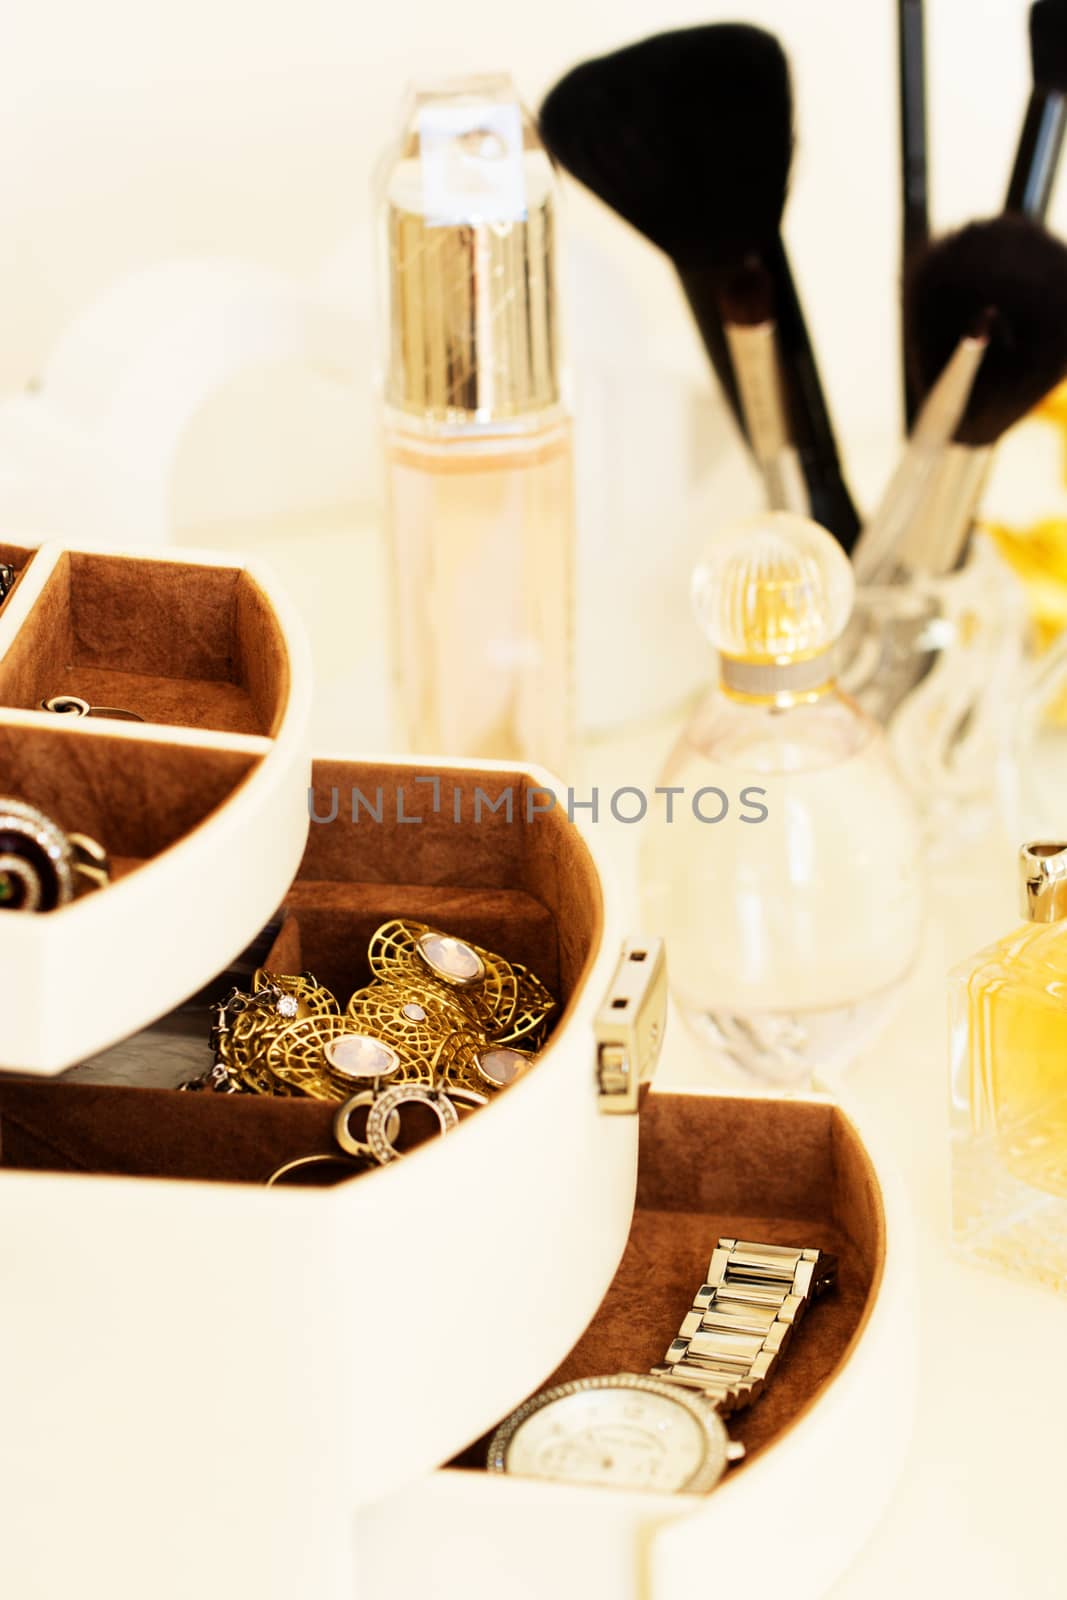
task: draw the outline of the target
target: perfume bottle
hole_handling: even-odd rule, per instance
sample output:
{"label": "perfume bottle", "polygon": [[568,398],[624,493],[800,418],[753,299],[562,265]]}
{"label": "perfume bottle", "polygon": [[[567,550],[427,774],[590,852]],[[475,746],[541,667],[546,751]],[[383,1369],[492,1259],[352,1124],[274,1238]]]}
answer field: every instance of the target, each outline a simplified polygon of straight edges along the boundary
{"label": "perfume bottle", "polygon": [[672,988],[681,1013],[703,1039],[748,1072],[769,1080],[793,1084],[846,1064],[883,1022],[918,950],[923,910],[919,832],[913,802],[899,778],[879,725],[839,691],[835,681],[835,645],[849,619],[853,596],[851,565],[835,540],[815,523],[780,512],[720,534],[693,576],[693,598],[699,619],[719,656],[719,678],[666,761],[647,826],[642,861],[644,923],[666,937]]}
{"label": "perfume bottle", "polygon": [[957,1247],[975,1259],[1067,1289],[1067,843],[1032,843],[1019,852],[1024,925],[956,970],[950,980],[953,1227]]}
{"label": "perfume bottle", "polygon": [[574,501],[570,420],[561,399],[555,256],[557,197],[552,164],[508,77],[469,79],[415,94],[397,146],[387,164],[383,200],[389,345],[385,381],[385,451],[395,599],[394,674],[403,739],[411,752],[537,762],[564,776],[570,769],[573,737],[573,623]]}

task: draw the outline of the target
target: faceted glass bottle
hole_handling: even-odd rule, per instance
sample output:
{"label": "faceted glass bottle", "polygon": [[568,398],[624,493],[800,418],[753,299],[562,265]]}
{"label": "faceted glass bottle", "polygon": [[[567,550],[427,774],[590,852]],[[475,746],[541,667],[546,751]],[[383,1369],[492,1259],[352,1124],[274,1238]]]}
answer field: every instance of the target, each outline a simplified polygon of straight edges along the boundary
{"label": "faceted glass bottle", "polygon": [[710,640],[719,652],[719,678],[667,760],[646,829],[642,871],[644,925],[666,937],[672,989],[681,1013],[701,1038],[760,1079],[793,1084],[845,1064],[886,1018],[891,998],[914,962],[921,933],[923,904],[918,827],[912,801],[898,777],[880,728],[836,688],[833,649],[849,618],[853,590],[850,563],[831,536],[814,524],[789,514],[772,514],[718,537],[693,579],[694,603]]}
{"label": "faceted glass bottle", "polygon": [[573,679],[574,495],[570,422],[561,399],[555,260],[556,187],[552,165],[508,77],[465,80],[416,95],[386,175],[383,206],[389,341],[386,382],[385,451],[395,604],[394,681],[403,740],[410,752],[536,762],[565,777],[571,768],[575,713]]}
{"label": "faceted glass bottle", "polygon": [[956,970],[950,980],[953,1225],[957,1247],[981,1262],[1067,1290],[1067,844],[1032,843],[1020,855],[1024,925]]}

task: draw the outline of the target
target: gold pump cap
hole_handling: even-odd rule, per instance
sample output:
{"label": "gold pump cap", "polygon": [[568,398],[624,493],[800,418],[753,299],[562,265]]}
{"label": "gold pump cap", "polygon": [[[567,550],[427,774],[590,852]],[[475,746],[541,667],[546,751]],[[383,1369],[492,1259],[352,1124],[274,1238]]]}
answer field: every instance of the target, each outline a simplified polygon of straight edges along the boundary
{"label": "gold pump cap", "polygon": [[1022,846],[1019,856],[1021,903],[1022,914],[1029,921],[1040,923],[1053,923],[1067,916],[1067,844],[1037,842]]}
{"label": "gold pump cap", "polygon": [[388,405],[431,421],[456,425],[510,421],[554,406],[560,399],[555,267],[556,182],[552,163],[508,75],[452,81],[413,93],[399,143],[390,156],[384,189],[389,315],[386,397]]}

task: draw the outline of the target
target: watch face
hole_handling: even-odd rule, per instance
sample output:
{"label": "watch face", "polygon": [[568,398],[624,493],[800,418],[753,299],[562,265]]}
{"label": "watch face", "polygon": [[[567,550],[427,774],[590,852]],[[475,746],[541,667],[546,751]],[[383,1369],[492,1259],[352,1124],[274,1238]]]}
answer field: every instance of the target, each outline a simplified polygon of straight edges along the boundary
{"label": "watch face", "polygon": [[706,1401],[676,1386],[636,1375],[625,1374],[562,1385],[525,1403],[499,1428],[490,1445],[488,1465],[493,1470],[542,1479],[660,1492],[703,1491],[713,1486],[726,1465],[727,1436],[719,1417]]}

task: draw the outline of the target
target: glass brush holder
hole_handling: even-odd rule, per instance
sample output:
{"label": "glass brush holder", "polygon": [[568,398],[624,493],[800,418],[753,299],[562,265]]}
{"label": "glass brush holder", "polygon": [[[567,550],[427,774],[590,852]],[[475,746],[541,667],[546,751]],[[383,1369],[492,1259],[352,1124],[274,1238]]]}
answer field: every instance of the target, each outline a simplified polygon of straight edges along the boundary
{"label": "glass brush holder", "polygon": [[939,574],[900,571],[892,582],[860,589],[842,651],[841,685],[886,730],[898,766],[916,801],[927,854],[935,859],[949,856],[984,834],[1001,814],[1014,824],[1019,707],[1032,673],[1027,652],[1031,629],[1023,590],[986,535],[975,533],[959,568]]}
{"label": "glass brush holder", "polygon": [[1024,925],[955,970],[950,979],[951,1063],[951,1121],[954,1240],[961,1252],[975,1260],[1067,1290],[1067,843],[1032,843],[1019,852]]}
{"label": "glass brush holder", "polygon": [[747,1072],[774,1082],[796,1083],[846,1064],[887,1018],[892,997],[914,962],[921,933],[923,901],[919,834],[913,803],[897,774],[880,726],[840,692],[835,679],[835,646],[849,619],[854,590],[850,562],[828,532],[802,518],[777,512],[719,535],[693,576],[693,597],[698,617],[719,657],[718,678],[668,758],[646,824],[642,872],[644,923],[666,937],[673,994],[682,1015],[702,1040]]}

